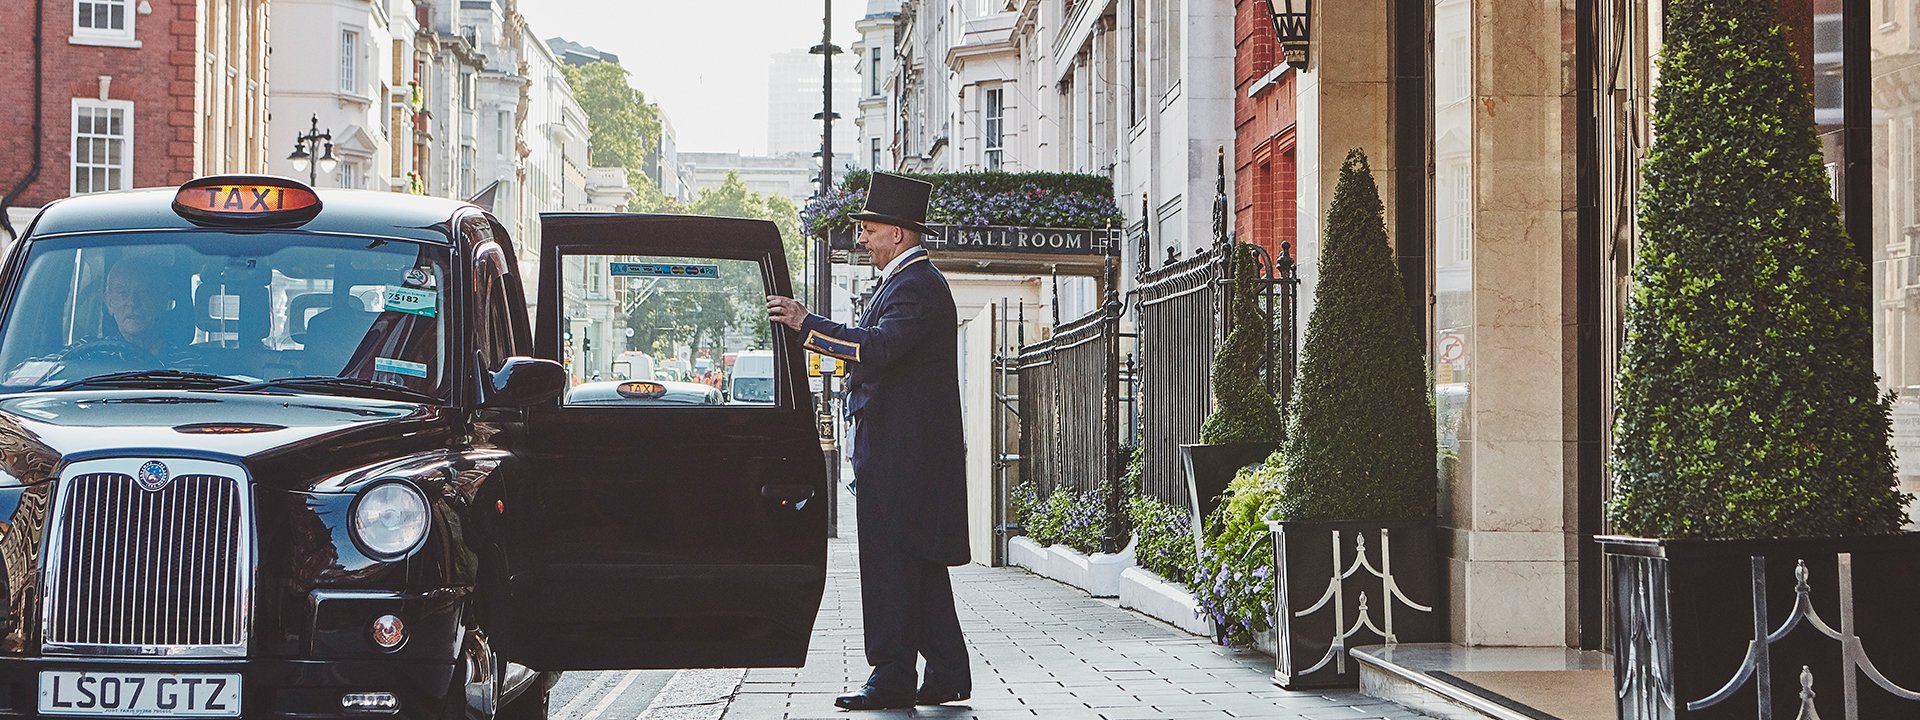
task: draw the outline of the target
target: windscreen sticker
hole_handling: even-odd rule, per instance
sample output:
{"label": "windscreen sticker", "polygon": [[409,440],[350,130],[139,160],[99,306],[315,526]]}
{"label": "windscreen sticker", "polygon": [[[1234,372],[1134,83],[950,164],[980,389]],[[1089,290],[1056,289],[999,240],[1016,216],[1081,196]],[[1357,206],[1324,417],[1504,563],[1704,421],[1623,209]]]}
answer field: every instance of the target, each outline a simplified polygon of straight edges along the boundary
{"label": "windscreen sticker", "polygon": [[707,264],[617,262],[616,262],[609,262],[609,274],[615,277],[664,277],[706,279],[719,279],[719,266]]}
{"label": "windscreen sticker", "polygon": [[431,267],[418,267],[407,270],[404,277],[405,286],[411,288],[433,288],[437,284]]}
{"label": "windscreen sticker", "polygon": [[384,310],[401,312],[428,317],[436,317],[436,307],[437,293],[432,290],[402,287],[386,286],[383,290],[381,297]]}
{"label": "windscreen sticker", "polygon": [[426,378],[428,374],[428,368],[426,364],[384,357],[376,357],[374,366],[375,372],[384,372],[420,378]]}
{"label": "windscreen sticker", "polygon": [[17,367],[11,372],[6,380],[6,384],[17,386],[39,384],[62,366],[59,362],[51,360],[28,360]]}

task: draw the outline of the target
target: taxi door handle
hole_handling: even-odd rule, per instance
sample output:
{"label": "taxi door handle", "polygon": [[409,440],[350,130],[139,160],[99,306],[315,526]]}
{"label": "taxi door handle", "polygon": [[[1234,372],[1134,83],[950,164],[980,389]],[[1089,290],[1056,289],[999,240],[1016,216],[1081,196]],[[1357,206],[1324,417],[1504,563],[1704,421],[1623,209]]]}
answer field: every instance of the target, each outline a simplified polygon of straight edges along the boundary
{"label": "taxi door handle", "polygon": [[814,488],[806,484],[769,484],[761,486],[761,494],[764,498],[775,501],[783,505],[799,505],[812,498],[814,494]]}

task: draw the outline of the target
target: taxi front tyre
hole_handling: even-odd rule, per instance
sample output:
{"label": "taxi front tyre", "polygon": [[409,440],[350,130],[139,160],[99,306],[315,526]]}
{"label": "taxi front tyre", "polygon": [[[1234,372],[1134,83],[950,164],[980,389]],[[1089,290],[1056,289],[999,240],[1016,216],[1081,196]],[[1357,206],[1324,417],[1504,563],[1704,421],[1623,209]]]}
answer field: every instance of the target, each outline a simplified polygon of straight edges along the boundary
{"label": "taxi front tyre", "polygon": [[496,720],[544,720],[548,719],[550,692],[544,683],[540,683],[533,687],[529,687],[518,696],[499,709],[495,716]]}

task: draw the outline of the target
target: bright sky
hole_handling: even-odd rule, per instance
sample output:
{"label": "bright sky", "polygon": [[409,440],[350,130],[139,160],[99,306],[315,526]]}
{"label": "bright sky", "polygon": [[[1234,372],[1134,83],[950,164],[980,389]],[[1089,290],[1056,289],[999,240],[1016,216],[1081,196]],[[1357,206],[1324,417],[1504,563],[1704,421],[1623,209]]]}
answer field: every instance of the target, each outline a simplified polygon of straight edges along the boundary
{"label": "bright sky", "polygon": [[[767,67],[770,54],[813,46],[819,41],[823,3],[819,0],[520,0],[519,7],[535,34],[544,39],[558,36],[618,55],[634,86],[665,110],[676,130],[681,151],[739,151],[750,154],[764,154],[767,142]],[[867,0],[837,0],[833,2],[834,42],[845,49],[858,38],[853,25],[866,12]],[[852,120],[854,98],[834,98],[840,116]]]}

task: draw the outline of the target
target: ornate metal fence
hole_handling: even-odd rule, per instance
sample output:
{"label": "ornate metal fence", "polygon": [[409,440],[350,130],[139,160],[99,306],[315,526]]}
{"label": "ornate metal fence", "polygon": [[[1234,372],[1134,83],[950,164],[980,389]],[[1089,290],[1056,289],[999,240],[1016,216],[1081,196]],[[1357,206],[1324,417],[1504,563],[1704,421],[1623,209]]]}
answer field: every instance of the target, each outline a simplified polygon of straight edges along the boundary
{"label": "ornate metal fence", "polygon": [[1229,285],[1223,282],[1223,266],[1213,248],[1145,273],[1133,295],[1140,331],[1139,353],[1141,442],[1143,449],[1142,492],[1182,507],[1188,502],[1179,445],[1198,441],[1200,426],[1212,408],[1210,361],[1225,331],[1224,312]]}
{"label": "ornate metal fence", "polygon": [[1081,491],[1091,490],[1108,479],[1114,461],[1117,411],[1110,411],[1109,380],[1119,374],[1119,313],[1113,307],[1104,307],[1058,327],[1051,338],[1022,348],[1018,357],[1019,393],[1021,404],[1023,475],[1043,497],[1062,485]]}
{"label": "ornate metal fence", "polygon": [[[1138,333],[1122,333],[1121,322],[1125,307],[1114,291],[1113,265],[1109,265],[1106,305],[1083,317],[1059,324],[1052,338],[1021,347],[1017,357],[1021,477],[1043,496],[1064,485],[1084,492],[1105,484],[1110,515],[1109,529],[1124,533],[1119,506],[1123,440],[1140,443],[1143,450],[1141,492],[1181,507],[1188,503],[1180,445],[1200,442],[1200,428],[1213,407],[1210,374],[1213,355],[1229,329],[1233,239],[1225,227],[1224,168],[1217,184],[1215,243],[1182,260],[1171,253],[1160,269],[1147,268],[1146,253],[1152,242],[1143,223],[1135,231],[1140,250],[1137,286],[1127,297],[1137,314]],[[1255,245],[1254,282],[1264,323],[1272,328],[1261,371],[1268,392],[1277,398],[1284,417],[1291,405],[1297,357],[1297,309],[1299,281],[1288,243],[1277,259]],[[1134,353],[1122,356],[1123,342],[1134,338]]]}
{"label": "ornate metal fence", "polygon": [[1021,348],[1017,360],[1021,423],[1020,459],[1022,476],[1042,497],[1063,486],[1080,492],[1102,489],[1108,516],[1106,550],[1114,553],[1124,544],[1124,522],[1120,520],[1121,441],[1129,432],[1130,412],[1122,413],[1123,404],[1130,407],[1132,392],[1122,390],[1131,383],[1129,362],[1123,360],[1122,306],[1114,287],[1114,266],[1109,264],[1106,303],[1092,313],[1057,326],[1051,338]]}

